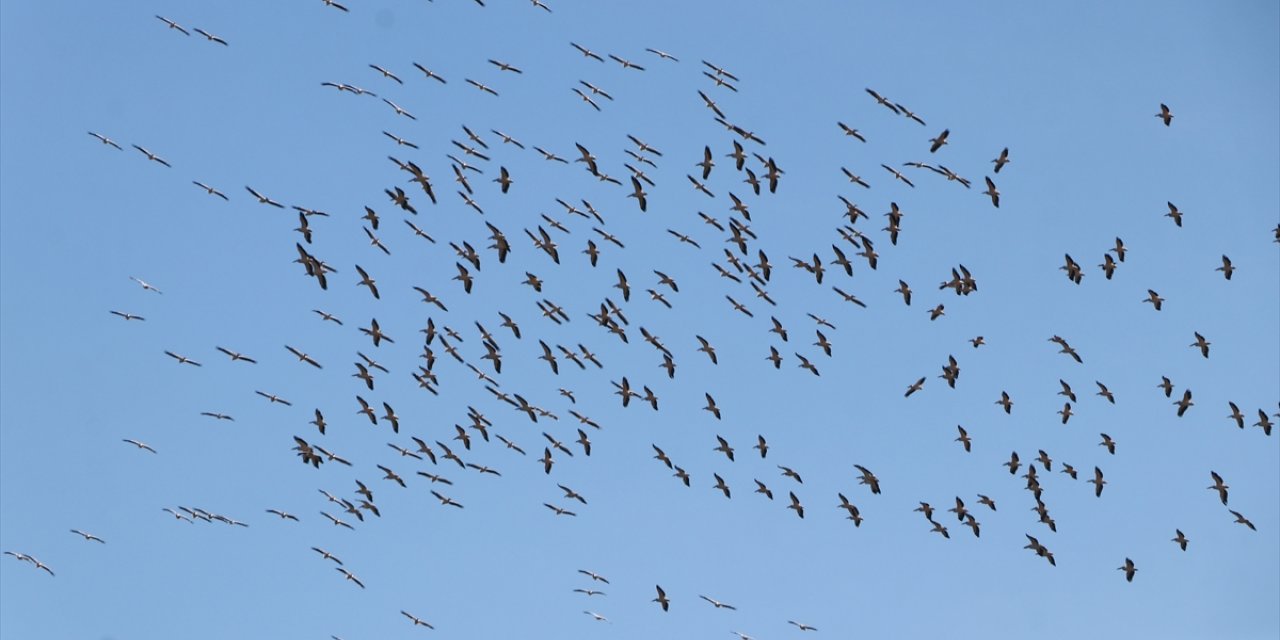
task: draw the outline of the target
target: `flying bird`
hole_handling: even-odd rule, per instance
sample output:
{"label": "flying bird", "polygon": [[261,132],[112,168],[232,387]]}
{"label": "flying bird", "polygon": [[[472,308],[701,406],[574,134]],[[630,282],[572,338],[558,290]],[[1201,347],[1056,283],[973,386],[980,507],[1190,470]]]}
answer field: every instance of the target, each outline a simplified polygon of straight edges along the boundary
{"label": "flying bird", "polygon": [[1128,582],[1132,582],[1137,569],[1132,559],[1126,558],[1123,566],[1117,568],[1117,570],[1121,570],[1125,572],[1125,577]]}

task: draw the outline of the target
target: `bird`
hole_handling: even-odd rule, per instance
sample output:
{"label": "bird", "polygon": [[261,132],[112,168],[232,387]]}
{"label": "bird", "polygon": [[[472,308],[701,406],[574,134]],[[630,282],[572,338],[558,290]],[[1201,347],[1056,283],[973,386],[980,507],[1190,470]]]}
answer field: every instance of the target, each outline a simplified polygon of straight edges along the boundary
{"label": "bird", "polygon": [[418,120],[415,116],[394,102],[385,98],[381,98],[383,102],[389,105],[393,109],[396,114],[410,118],[412,120]]}
{"label": "bird", "polygon": [[635,69],[639,71],[645,71],[644,67],[633,63],[628,60],[619,57],[613,54],[608,54],[609,58],[619,63],[624,69],[631,68]]}
{"label": "bird", "polygon": [[138,145],[134,144],[132,147],[145,155],[147,159],[158,163],[170,168],[173,166],[162,158],[146,149]]}
{"label": "bird", "polygon": [[731,498],[731,490],[720,475],[713,473],[716,483],[714,487],[722,492],[726,498]]}
{"label": "bird", "polygon": [[451,498],[443,495],[436,491],[432,490],[431,494],[439,500],[442,506],[452,506],[458,508],[464,508],[464,506]]}
{"label": "bird", "polygon": [[336,570],[343,574],[345,580],[353,582],[358,586],[364,590],[365,586],[354,574],[342,567],[335,567]]}
{"label": "bird", "polygon": [[256,389],[255,393],[267,399],[271,403],[278,403],[287,406],[292,406],[291,402],[285,400],[274,394],[269,394]]}
{"label": "bird", "polygon": [[792,469],[788,467],[779,465],[778,467],[782,472],[783,476],[792,478],[798,483],[803,484],[803,481],[800,475]]}
{"label": "bird", "polygon": [[804,508],[800,501],[794,493],[795,492],[789,492],[789,496],[791,503],[787,508],[795,511],[798,517],[802,519],[804,518]]}
{"label": "bird", "polygon": [[123,439],[123,442],[133,445],[139,449],[147,451],[154,454],[158,452],[149,445],[143,442],[138,441],[133,439]]}
{"label": "bird", "polygon": [[895,291],[901,294],[906,305],[910,307],[912,292],[909,286],[905,281],[899,280],[899,287]]}
{"label": "bird", "polygon": [[400,613],[410,620],[414,626],[423,626],[429,629],[435,629],[435,627],[429,623],[401,609]]}
{"label": "bird", "polygon": [[900,115],[899,108],[875,91],[867,87],[865,90],[879,104],[889,109],[895,113]]}
{"label": "bird", "polygon": [[[930,152],[934,153],[940,149],[940,148],[948,143],[947,139],[949,135],[949,129],[945,129],[935,138],[930,138],[931,143]],[[990,184],[989,179],[988,182]]]}
{"label": "bird", "polygon": [[1095,466],[1094,478],[1089,480],[1088,482],[1095,485],[1095,496],[1100,497],[1102,493],[1104,485],[1108,482],[1103,478],[1103,473],[1099,468]]}
{"label": "bird", "polygon": [[89,533],[76,529],[71,529],[70,532],[80,536],[86,541],[95,541],[102,544],[105,544],[105,540],[104,540],[99,537]]}
{"label": "bird", "polygon": [[1114,455],[1116,446],[1116,442],[1108,435],[1104,433],[1100,434],[1103,439],[1099,444],[1099,446],[1103,446],[1107,448],[1108,452],[1112,455]]}
{"label": "bird", "polygon": [[655,585],[657,597],[652,600],[652,602],[657,602],[661,607],[664,612],[669,611],[669,606],[670,602],[665,592],[660,585]]}
{"label": "bird", "polygon": [[1208,489],[1216,491],[1221,501],[1224,506],[1228,504],[1228,492],[1229,486],[1225,484],[1222,477],[1215,471],[1211,471],[1211,476],[1213,480],[1214,484],[1208,487]]}
{"label": "bird", "polygon": [[114,141],[107,137],[103,135],[90,131],[89,130],[88,134],[97,139],[103,144],[109,146],[116,148],[118,150],[122,150],[122,147]]}
{"label": "bird", "polygon": [[700,594],[699,597],[704,600],[711,604],[717,609],[721,609],[736,610],[736,607],[730,605]]}
{"label": "bird", "polygon": [[154,16],[159,20],[163,22],[170,28],[178,31],[185,35],[189,36],[191,34],[180,25],[173,21],[158,15]]}
{"label": "bird", "polygon": [[368,273],[358,264],[355,267],[361,278],[360,282],[357,283],[357,286],[366,286],[375,299],[380,299],[379,291],[376,286],[376,280],[370,277]]}
{"label": "bird", "polygon": [[1224,278],[1229,281],[1231,278],[1235,270],[1229,257],[1225,255],[1221,255],[1222,265],[1214,270],[1223,272]]}
{"label": "bird", "polygon": [[1002,390],[1001,394],[1001,398],[994,403],[1002,406],[1006,414],[1011,414],[1011,410],[1013,403],[1008,393]]}
{"label": "bird", "polygon": [[711,412],[717,420],[721,420],[721,412],[716,403],[714,398],[708,393],[704,393],[706,404],[703,408],[703,410]]}
{"label": "bird", "polygon": [[714,450],[724,453],[731,462],[734,461],[734,450],[723,437],[716,435],[716,438],[719,444]]}
{"label": "bird", "polygon": [[265,204],[279,208],[284,208],[284,205],[263,195],[246,184],[245,189],[255,197],[260,204]]}
{"label": "bird", "polygon": [[208,32],[200,28],[193,28],[193,31],[205,37],[208,41],[220,44],[225,46],[229,46],[226,40],[211,34]]}
{"label": "bird", "polygon": [[999,173],[1002,168],[1011,161],[1008,159],[1009,151],[1007,147],[1002,150],[1002,151],[998,157],[990,162],[995,164],[994,172]]}
{"label": "bird", "polygon": [[1176,535],[1171,541],[1177,543],[1182,551],[1186,551],[1189,540],[1183,533],[1180,529],[1175,529]]}
{"label": "bird", "polygon": [[1209,351],[1210,343],[1198,332],[1193,332],[1196,338],[1195,342],[1189,345],[1191,347],[1195,347],[1199,349],[1203,357],[1207,359],[1209,356]]}
{"label": "bird", "polygon": [[333,314],[317,309],[312,309],[313,313],[315,313],[320,316],[323,321],[329,321],[339,325],[340,326],[344,323]]}
{"label": "bird", "polygon": [[990,177],[984,177],[988,189],[982,193],[989,196],[994,207],[999,208],[999,201],[1000,193],[995,184]]}
{"label": "bird", "polygon": [[914,184],[897,170],[892,168],[887,165],[881,164],[882,167],[888,171],[893,175],[895,179],[901,181],[906,184],[910,187],[914,188]]}
{"label": "bird", "polygon": [[861,475],[859,479],[859,484],[863,484],[868,485],[873,494],[881,494],[881,488],[877,477],[865,467],[855,463],[854,467],[860,471]]}
{"label": "bird", "polygon": [[1257,530],[1254,524],[1248,520],[1245,516],[1238,512],[1233,510],[1228,511],[1236,518],[1233,522],[1246,526],[1255,532]]}
{"label": "bird", "polygon": [[604,584],[610,584],[609,580],[603,576],[592,571],[579,569],[577,573],[584,575],[591,579],[594,582],[600,582]]}
{"label": "bird", "polygon": [[1117,568],[1117,570],[1121,570],[1125,572],[1126,581],[1132,582],[1134,576],[1137,571],[1137,569],[1132,559],[1126,558],[1123,566]]}
{"label": "bird", "polygon": [[913,394],[923,388],[926,379],[925,377],[921,377],[915,382],[910,385],[905,392],[904,397],[909,397]]}
{"label": "bird", "polygon": [[1183,396],[1180,400],[1172,402],[1178,407],[1177,416],[1182,417],[1190,406],[1194,406],[1194,402],[1190,399],[1192,398],[1192,393],[1190,389],[1185,389]]}
{"label": "bird", "polygon": [[343,564],[341,560],[337,557],[331,553],[321,548],[317,547],[311,547],[311,549],[321,555],[322,559],[331,560],[339,565]]}
{"label": "bird", "polygon": [[796,627],[801,631],[818,631],[817,627],[812,626],[804,623],[797,622],[792,620],[788,620],[787,622],[792,625]]}
{"label": "bird", "polygon": [[569,44],[585,56],[583,57],[592,58],[600,62],[604,62],[604,59],[597,54],[587,49],[582,46],[572,42]]}
{"label": "bird", "polygon": [[1182,221],[1183,212],[1178,209],[1172,202],[1167,202],[1169,212],[1165,214],[1165,217],[1170,217],[1178,228],[1183,226]]}
{"label": "bird", "polygon": [[602,111],[601,107],[592,98],[575,87],[570,89],[581,98],[580,99],[592,107],[597,111]]}
{"label": "bird", "polygon": [[1160,103],[1160,112],[1154,115],[1155,117],[1160,118],[1166,127],[1170,126],[1174,116],[1168,106],[1164,103]]}
{"label": "bird", "polygon": [[[1256,426],[1262,429],[1265,435],[1270,436],[1273,426],[1265,412],[1261,409],[1258,410],[1259,420],[1251,426]],[[1279,413],[1276,417],[1280,417]]]}
{"label": "bird", "polygon": [[[287,350],[297,357],[300,362],[305,362],[319,369],[323,369],[322,365],[308,355],[289,345],[285,345],[286,350]],[[243,359],[232,356],[232,360]]]}
{"label": "bird", "polygon": [[961,442],[966,452],[971,452],[971,444],[972,440],[965,429],[961,426],[957,424],[957,428],[959,435],[955,440],[956,441]]}

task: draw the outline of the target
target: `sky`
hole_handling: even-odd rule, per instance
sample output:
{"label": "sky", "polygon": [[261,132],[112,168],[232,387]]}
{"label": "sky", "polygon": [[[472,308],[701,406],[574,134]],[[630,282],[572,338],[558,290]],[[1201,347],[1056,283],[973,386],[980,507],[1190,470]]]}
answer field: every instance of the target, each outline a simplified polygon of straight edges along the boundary
{"label": "sky", "polygon": [[[56,576],[7,555],[0,564],[0,636],[103,638],[450,638],[851,637],[996,636],[1034,627],[1038,637],[1275,638],[1280,632],[1280,448],[1253,423],[1280,403],[1280,188],[1280,11],[1274,3],[1126,3],[612,2],[487,0],[346,0],[347,13],[316,0],[234,2],[0,3],[0,549],[39,558]],[[782,173],[775,192],[754,193],[730,155],[737,140],[762,180],[770,158]],[[415,437],[501,475],[406,457]],[[591,349],[604,366],[545,363],[538,342]],[[880,255],[875,269],[838,230],[850,224],[842,196],[869,215],[853,224]],[[371,490],[380,515],[357,520],[320,492],[358,502],[357,479]],[[623,311],[627,343],[590,318],[607,297]],[[756,268],[762,250],[773,268],[761,298],[726,256]],[[351,461],[310,467],[297,456],[295,436]],[[1022,474],[1034,463],[1056,533],[1040,520]],[[296,243],[335,269],[323,290],[297,261]],[[744,255],[698,213],[754,233]],[[429,322],[492,382],[487,382],[421,333]],[[420,166],[434,186],[435,205],[387,156]],[[487,385],[549,411],[536,422],[485,390]],[[979,288],[964,297],[939,287],[963,264]],[[448,153],[463,160],[479,213],[464,203]],[[435,395],[414,381],[426,345],[434,352]],[[658,408],[613,394],[623,379],[658,396]],[[1119,237],[1129,251],[1109,281],[1098,266]],[[179,507],[219,514],[249,526],[175,519]],[[372,391],[353,375],[362,354],[382,364]],[[652,178],[642,213],[624,163]],[[559,265],[528,239],[541,225],[559,246]],[[959,497],[980,523],[980,538],[948,511]],[[500,374],[488,358],[477,322],[493,335],[503,360]],[[330,214],[308,217],[314,241],[303,242],[294,205]],[[485,223],[499,227],[513,248],[500,263]],[[892,202],[904,213],[896,245],[883,227]],[[587,149],[617,186],[589,173],[575,144]],[[656,445],[692,477],[688,488],[653,453]],[[867,88],[918,115],[924,126],[875,102]],[[822,282],[792,262],[817,255],[826,269]],[[366,588],[356,586],[311,547],[329,550]],[[947,167],[973,183],[965,187],[911,161]],[[938,377],[951,356],[962,369],[954,390]],[[383,191],[399,186],[418,213],[400,210]],[[1024,547],[1030,534],[1054,554],[1056,567]],[[1061,379],[1079,396],[1065,425]],[[557,325],[537,308],[548,300],[570,317]],[[479,269],[457,256],[450,242],[477,249]],[[873,495],[853,465],[871,469],[883,491]],[[453,279],[461,262],[475,280],[470,295]],[[1227,506],[1211,488],[1213,471],[1231,487]],[[358,284],[357,264],[376,280],[380,298]],[[671,352],[673,378],[642,327]],[[604,223],[571,213],[556,200],[597,211]],[[697,92],[713,100],[737,132],[719,123]],[[859,527],[838,506],[841,493],[860,510]],[[1084,269],[1079,285],[1064,274],[1065,255]],[[914,508],[927,501],[948,539]],[[1173,402],[1189,389],[1194,403],[1181,418]],[[1063,355],[1050,336],[1063,337],[1084,362]],[[437,295],[448,311],[424,303],[415,285]],[[698,350],[698,335],[714,344],[718,365]],[[484,442],[468,411],[493,422]],[[359,413],[358,395],[378,412],[376,425]],[[393,344],[364,335],[374,318]],[[850,258],[853,276],[834,263],[836,245]],[[495,181],[502,166],[514,181],[505,195]],[[1198,332],[1212,344],[1207,359],[1192,345]],[[732,210],[731,193],[749,207],[749,222]],[[583,253],[590,238],[601,252],[595,268]],[[383,417],[385,401],[400,419],[397,434]],[[335,90],[324,82],[362,87],[376,96]],[[1228,418],[1230,401],[1244,413],[1244,430]],[[984,192],[989,176],[1000,192],[998,209]],[[992,161],[1007,146],[1011,162],[995,173]],[[667,613],[653,601],[659,584],[671,601]],[[704,146],[716,165],[701,179]],[[285,206],[260,204],[246,186]],[[1093,468],[1108,482],[1095,498]],[[545,161],[534,145],[570,161]],[[257,360],[232,361],[217,346]]]}

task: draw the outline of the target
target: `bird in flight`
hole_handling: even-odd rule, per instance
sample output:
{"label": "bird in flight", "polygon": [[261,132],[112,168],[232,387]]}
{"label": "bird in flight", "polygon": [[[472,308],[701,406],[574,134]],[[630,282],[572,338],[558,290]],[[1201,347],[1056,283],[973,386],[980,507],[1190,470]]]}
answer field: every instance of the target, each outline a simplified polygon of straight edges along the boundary
{"label": "bird in flight", "polygon": [[104,540],[92,534],[76,529],[71,529],[70,531],[75,534],[80,536],[86,541],[95,541],[99,543],[105,544]]}
{"label": "bird in flight", "polygon": [[107,137],[103,135],[90,131],[89,130],[88,134],[99,140],[102,144],[110,146],[115,148],[118,150],[122,150],[122,147],[114,141]]}
{"label": "bird in flight", "polygon": [[133,439],[123,439],[123,442],[133,445],[139,449],[147,451],[154,454],[158,452],[149,445],[143,442],[138,441]]}
{"label": "bird in flight", "polygon": [[155,16],[155,17],[166,24],[168,28],[176,30],[180,32],[184,35],[190,36],[190,34],[187,30],[175,22],[171,20],[158,15]]}
{"label": "bird in flight", "polygon": [[193,31],[205,37],[208,41],[227,46],[229,46],[227,41],[200,28],[194,28]]}
{"label": "bird in flight", "polygon": [[1126,558],[1123,566],[1117,568],[1117,570],[1121,570],[1125,572],[1126,581],[1132,582],[1137,569],[1132,559]]}
{"label": "bird in flight", "polygon": [[652,602],[658,602],[664,612],[669,611],[669,606],[670,602],[665,592],[660,585],[655,585],[657,596]]}

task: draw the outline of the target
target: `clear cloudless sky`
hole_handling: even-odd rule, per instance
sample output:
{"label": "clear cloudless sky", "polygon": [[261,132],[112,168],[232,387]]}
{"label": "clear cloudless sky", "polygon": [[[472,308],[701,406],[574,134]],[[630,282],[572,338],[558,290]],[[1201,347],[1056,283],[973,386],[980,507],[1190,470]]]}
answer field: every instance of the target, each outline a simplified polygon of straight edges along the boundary
{"label": "clear cloudless sky", "polygon": [[[496,0],[344,0],[348,13],[315,1],[5,2],[0,5],[0,549],[38,557],[57,577],[5,555],[0,563],[0,636],[7,638],[558,638],[820,637],[1273,638],[1280,634],[1280,438],[1251,425],[1280,402],[1280,187],[1280,10],[1274,2],[616,2]],[[531,422],[433,341],[438,396],[416,384],[428,318],[463,358],[501,387],[556,415]],[[309,252],[337,269],[323,291],[298,263],[295,205],[317,210]],[[776,192],[755,194],[728,154],[738,139],[761,180],[769,157],[783,173]],[[730,192],[750,208],[748,254],[696,214],[737,220]],[[501,476],[401,456],[415,436]],[[843,195],[869,215],[853,227],[875,243],[876,269],[837,230],[848,222]],[[726,250],[749,266],[769,257],[768,304],[727,261]],[[607,296],[627,316],[627,344],[589,318]],[[319,492],[354,501],[360,479],[382,514],[358,520]],[[294,455],[295,435],[351,461],[311,468]],[[472,294],[463,293],[450,242],[479,251]],[[1022,475],[1034,463],[1056,533],[1040,522]],[[479,214],[463,202],[447,153],[465,159]],[[250,525],[179,521],[161,509],[200,508]],[[400,416],[400,432],[358,414],[357,395]],[[387,156],[416,163],[432,179],[437,206]],[[659,411],[612,393],[622,378],[659,396]],[[967,297],[937,286],[963,263],[979,287]],[[1118,236],[1130,250],[1111,281],[1098,266]],[[360,352],[385,366],[371,391],[354,376]],[[555,348],[582,344],[604,364],[580,369]],[[639,211],[624,163],[645,171],[648,212]],[[691,187],[706,145],[715,157],[706,196]],[[982,524],[979,538],[947,511],[959,496]],[[541,225],[560,247],[558,266],[528,239]],[[752,142],[717,122],[697,91],[716,101],[728,122],[768,143]],[[543,473],[544,432],[571,449]],[[475,322],[494,334],[504,365],[495,373]],[[226,39],[229,47],[166,27],[154,14]],[[588,174],[574,143],[586,147],[617,186]],[[362,230],[366,205],[380,216],[381,253]],[[500,228],[514,248],[499,264],[485,222]],[[827,271],[821,285],[791,261],[818,255]],[[328,549],[368,588],[358,588],[310,547]],[[918,114],[925,126],[875,103],[866,87]],[[641,326],[669,349],[677,370],[671,380]],[[896,246],[883,228],[892,202],[904,213]],[[687,488],[654,455],[655,444],[692,477]],[[713,82],[702,59],[733,73],[736,92]],[[545,299],[565,309],[571,321],[555,325],[535,305]],[[418,215],[399,210],[383,191],[402,186]],[[359,329],[375,319],[393,341],[376,346]],[[470,426],[469,406],[492,422],[490,443]],[[1056,567],[1024,548],[1030,533],[1055,554]],[[954,390],[938,377],[951,355],[962,370]],[[858,484],[857,463],[877,474],[883,493]],[[906,162],[948,166],[972,188]],[[1079,396],[1064,426],[1060,379]],[[1228,506],[1209,488],[1214,470],[1231,486]],[[949,540],[912,509],[930,502]],[[357,264],[378,281],[380,300],[358,285]],[[861,527],[843,517],[838,493],[860,508]],[[1061,270],[1067,253],[1084,268],[1078,286]],[[559,355],[559,376],[540,359],[542,339]],[[640,163],[628,133],[660,150]],[[598,211],[605,224],[569,212],[555,200]],[[1083,356],[1079,365],[1047,339],[1057,334]],[[1086,481],[1098,466],[1108,482],[1100,499]],[[337,91],[322,82],[356,84],[379,97]],[[422,302],[414,285],[438,295],[448,312]],[[1207,360],[1191,345],[1197,331],[1213,344]],[[698,351],[697,335],[715,345],[719,365]],[[1173,402],[1190,389],[1194,403],[1180,419]],[[633,287],[629,303],[614,286],[620,269]],[[1116,570],[1128,557],[1139,569],[1131,584]],[[852,278],[835,263],[834,244],[851,259]],[[901,278],[915,290],[910,307],[894,290]],[[541,294],[520,283],[528,271],[545,281]],[[995,174],[991,161],[1007,146],[1012,162]],[[658,584],[672,601],[666,614],[652,601]],[[593,443],[590,457],[574,441],[581,425]],[[519,323],[522,339],[501,326],[500,310]],[[955,441],[959,424],[973,437],[971,454]],[[284,345],[309,353],[323,369],[298,361]],[[1245,414],[1243,431],[1227,417],[1231,401]],[[1226,254],[1238,270],[1229,281],[1217,270]],[[1172,127],[1154,117],[1161,102],[1173,109]],[[718,434],[736,450],[733,462],[716,450]],[[323,436],[309,422],[318,408],[329,423]],[[380,464],[403,476],[407,489],[383,478]],[[1162,312],[1143,302],[1151,288],[1164,298]],[[598,267],[582,253],[590,239],[600,248]],[[678,293],[658,284],[657,269],[676,279]],[[1096,395],[1096,380],[1115,392],[1114,405]],[[1178,528],[1191,540],[1185,553],[1170,540]],[[1024,466],[1013,476],[1004,465],[1015,450]],[[1009,416],[995,402],[1004,390],[1015,402]],[[837,121],[860,130],[866,143],[842,134]],[[259,204],[246,185],[287,206]],[[831,286],[857,296],[866,308],[844,302]],[[1001,206],[981,193],[994,177]],[[258,360],[233,363],[217,346]],[[456,140],[492,158],[465,157]],[[572,161],[545,161],[534,145]],[[437,627],[414,627],[402,609]],[[503,195],[499,166],[515,181]],[[702,408],[713,395],[723,419]],[[466,506],[443,506],[431,489]],[[173,166],[148,161],[136,143]],[[1165,202],[1185,212],[1178,228]],[[793,491],[806,517],[787,509]],[[428,80],[414,61],[448,80]]]}

